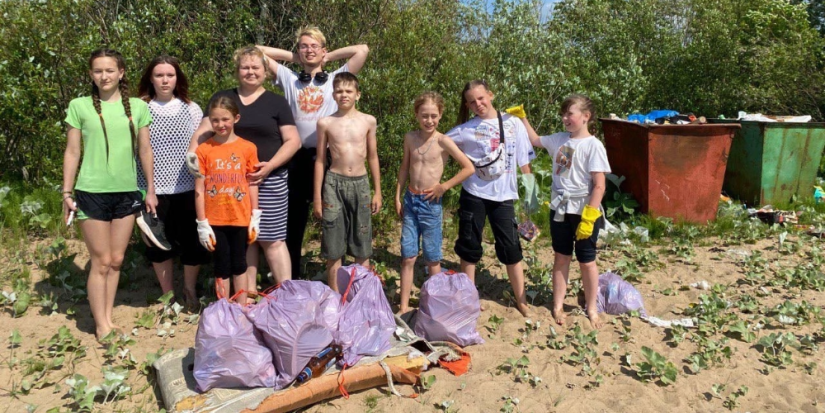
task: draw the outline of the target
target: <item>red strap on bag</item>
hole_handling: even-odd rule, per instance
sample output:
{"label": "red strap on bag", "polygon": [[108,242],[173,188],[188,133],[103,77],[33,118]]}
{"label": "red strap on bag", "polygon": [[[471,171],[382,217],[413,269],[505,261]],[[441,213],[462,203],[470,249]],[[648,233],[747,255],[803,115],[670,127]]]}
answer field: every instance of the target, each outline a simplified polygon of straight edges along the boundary
{"label": "red strap on bag", "polygon": [[347,286],[343,295],[342,296],[341,304],[344,304],[352,286],[355,277],[356,271],[355,267],[353,267],[351,271],[351,276]]}
{"label": "red strap on bag", "polygon": [[267,294],[270,294],[281,287],[281,285],[282,284],[278,283],[266,289],[260,294],[268,298]]}
{"label": "red strap on bag", "polygon": [[342,368],[341,372],[339,373],[338,380],[338,388],[340,393],[345,399],[349,399],[349,394],[345,388],[344,387],[345,380],[344,376],[344,372],[348,366],[345,362]]}

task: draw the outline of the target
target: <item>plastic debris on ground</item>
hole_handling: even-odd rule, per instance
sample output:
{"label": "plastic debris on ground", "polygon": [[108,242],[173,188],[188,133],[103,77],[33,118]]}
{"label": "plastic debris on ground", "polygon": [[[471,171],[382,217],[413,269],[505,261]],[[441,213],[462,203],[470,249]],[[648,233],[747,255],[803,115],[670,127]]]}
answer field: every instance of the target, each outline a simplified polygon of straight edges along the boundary
{"label": "plastic debris on ground", "polygon": [[776,210],[772,205],[765,205],[759,209],[751,208],[748,209],[748,213],[750,217],[755,217],[765,223],[770,225],[777,224],[783,225],[788,224],[794,224],[798,223],[800,212]]}
{"label": "plastic debris on ground", "polygon": [[260,334],[249,320],[240,305],[221,298],[204,309],[199,321],[195,342],[193,375],[199,391],[204,392],[214,388],[273,387],[275,383],[276,373],[270,350],[266,347]]}
{"label": "plastic debris on ground", "polygon": [[358,264],[338,268],[337,277],[338,288],[342,293],[342,306],[335,336],[335,341],[344,347],[342,362],[349,366],[355,365],[363,356],[374,356],[382,354],[390,348],[390,340],[396,328],[393,314],[383,289],[380,277],[370,270]]}
{"label": "plastic debris on ground", "polygon": [[760,113],[754,113],[750,114],[743,111],[738,111],[738,119],[746,121],[772,122],[795,123],[806,123],[811,121],[812,117],[808,115],[798,116],[782,116],[764,115]]}
{"label": "plastic debris on ground", "polygon": [[266,344],[272,352],[277,375],[274,388],[280,389],[289,385],[314,356],[329,345],[333,339],[332,332],[337,329],[340,310],[340,295],[321,282],[297,280],[288,280],[281,283],[280,287],[251,308],[248,312],[248,317],[261,333]]}
{"label": "plastic debris on ground", "polygon": [[688,285],[692,288],[703,290],[709,290],[711,286],[710,285],[707,281],[703,280],[701,281],[695,282]]}
{"label": "plastic debris on ground", "polygon": [[483,340],[476,330],[477,321],[480,314],[480,304],[478,292],[474,284],[465,273],[442,272],[431,276],[422,285],[420,296],[420,307],[416,316],[416,321],[414,330],[416,334],[430,341],[449,341],[463,347],[476,344],[484,344]]}

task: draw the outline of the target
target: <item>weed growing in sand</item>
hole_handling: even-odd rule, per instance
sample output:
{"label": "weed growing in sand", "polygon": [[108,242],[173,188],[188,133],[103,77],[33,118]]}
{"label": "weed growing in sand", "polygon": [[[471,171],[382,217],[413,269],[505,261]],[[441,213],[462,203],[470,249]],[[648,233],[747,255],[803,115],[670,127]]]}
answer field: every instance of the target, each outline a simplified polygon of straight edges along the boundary
{"label": "weed growing in sand", "polygon": [[747,386],[742,385],[738,390],[729,394],[723,403],[723,406],[730,410],[734,410],[735,408],[739,406],[739,400],[738,402],[739,397],[743,397],[747,394],[748,390]]}
{"label": "weed growing in sand", "polygon": [[17,328],[9,334],[9,341],[10,355],[8,360],[7,365],[10,369],[14,367],[17,363],[15,356],[15,349],[19,347],[22,342],[22,338]]}
{"label": "weed growing in sand", "polygon": [[692,264],[695,256],[695,251],[693,246],[693,242],[691,239],[683,238],[675,238],[670,246],[665,249],[667,253],[675,256],[687,264]]}
{"label": "weed growing in sand", "polygon": [[500,374],[504,372],[513,374],[515,381],[528,382],[531,376],[528,370],[529,360],[525,354],[519,358],[509,358],[503,363],[497,367],[497,374]]}
{"label": "weed growing in sand", "polygon": [[575,366],[582,366],[581,374],[588,376],[593,374],[595,369],[600,363],[596,347],[598,344],[597,331],[593,330],[586,334],[582,333],[581,326],[576,322],[573,327],[569,329],[566,335],[569,343],[573,348],[573,353],[562,357],[563,361]]}
{"label": "weed growing in sand", "polygon": [[786,299],[786,301],[776,306],[770,313],[780,324],[789,325],[805,325],[817,319],[821,311],[820,307],[812,305],[805,300],[798,304]]}
{"label": "weed growing in sand", "polygon": [[504,319],[495,315],[491,315],[488,320],[488,326],[486,326],[488,330],[491,333],[490,337],[492,338],[498,331],[501,325],[504,321]]}
{"label": "weed growing in sand", "polygon": [[173,301],[174,295],[174,291],[169,291],[156,301],[162,305],[157,311],[147,310],[136,316],[136,327],[134,331],[139,327],[149,329],[157,326],[157,335],[164,338],[174,337],[180,325],[185,324],[197,324],[199,318],[199,314],[191,314],[188,318],[182,319],[184,307],[180,304]]}
{"label": "weed growing in sand", "polygon": [[569,340],[567,336],[560,338],[554,327],[551,326],[549,329],[550,334],[548,336],[548,340],[546,346],[551,349],[560,350],[566,348],[569,344]]}
{"label": "weed growing in sand", "polygon": [[30,290],[28,280],[22,277],[18,277],[14,282],[14,287],[12,292],[2,291],[0,298],[0,303],[4,306],[11,306],[11,312],[13,317],[20,317],[26,312],[30,304],[31,298]]}
{"label": "weed growing in sand", "polygon": [[698,321],[697,328],[698,333],[705,336],[709,336],[718,332],[725,326],[736,319],[735,315],[728,312],[730,304],[723,293],[719,292],[720,288],[714,287],[709,295],[703,294],[699,296],[699,302],[690,304],[683,312],[684,315],[695,317]]}
{"label": "weed growing in sand", "polygon": [[666,386],[675,383],[677,377],[678,371],[675,365],[659,353],[648,347],[642,346],[642,354],[647,361],[635,364],[637,368],[636,372],[640,379],[646,382],[653,382],[657,381],[662,385]]}
{"label": "weed growing in sand", "polygon": [[430,390],[435,382],[436,382],[436,378],[433,374],[428,376],[423,376],[421,380],[421,384],[424,390]]}
{"label": "weed growing in sand", "polygon": [[105,363],[112,366],[120,362],[125,368],[132,369],[136,367],[137,363],[128,346],[135,344],[135,341],[129,336],[125,334],[119,334],[114,330],[101,339],[102,344],[107,347],[103,355],[105,360]]}
{"label": "weed growing in sand", "polygon": [[818,350],[818,341],[813,335],[807,334],[798,338],[798,350],[803,353],[810,355],[815,354]]}
{"label": "weed growing in sand", "polygon": [[740,320],[728,326],[728,334],[737,339],[744,342],[749,343],[753,342],[756,338],[756,334],[752,330],[751,325],[742,320]]}
{"label": "weed growing in sand", "polygon": [[738,299],[735,304],[738,309],[744,313],[748,314],[752,314],[756,313],[759,307],[759,302],[752,296],[748,294],[743,294]]}
{"label": "weed growing in sand", "polygon": [[65,365],[69,365],[71,370],[73,370],[75,362],[86,355],[86,347],[80,345],[80,340],[74,337],[66,326],[61,326],[56,334],[49,340],[40,342],[38,351],[31,357],[21,361],[23,379],[21,383],[21,390],[25,395],[32,389],[40,389],[56,383],[58,379],[52,378],[52,372],[60,371]]}
{"label": "weed growing in sand", "polygon": [[[739,406],[739,397],[743,397],[747,394],[748,390],[747,386],[741,385],[736,391],[732,392],[725,398],[723,402],[723,406],[730,410],[732,410]],[[712,394],[717,398],[722,399],[722,393],[726,390],[727,386],[726,384],[713,384],[711,387]]]}
{"label": "weed growing in sand", "polygon": [[792,268],[785,268],[777,271],[775,277],[768,282],[768,285],[787,288],[798,288],[804,290],[808,290],[825,291],[825,276],[819,268],[810,263],[802,263]]}
{"label": "weed growing in sand", "polygon": [[793,347],[798,345],[795,335],[790,333],[772,333],[763,337],[757,342],[757,346],[762,348],[762,356],[760,360],[771,366],[780,367],[786,366],[792,364],[792,355],[788,347]]}
{"label": "weed growing in sand", "polygon": [[73,412],[91,412],[95,410],[94,402],[98,397],[102,397],[102,404],[106,404],[121,398],[131,391],[131,387],[126,384],[126,380],[128,377],[128,372],[123,369],[107,367],[104,367],[103,371],[104,375],[104,382],[98,385],[90,386],[88,380],[84,375],[76,374],[65,380],[65,384],[69,387],[68,394],[74,404]]}
{"label": "weed growing in sand", "polygon": [[685,361],[689,363],[691,370],[694,374],[698,374],[701,370],[705,370],[711,367],[723,364],[725,360],[730,360],[733,350],[727,345],[729,340],[725,338],[715,341],[703,336],[696,336],[697,347],[697,351],[691,354]]}
{"label": "weed growing in sand", "polygon": [[666,329],[666,340],[669,346],[673,348],[677,347],[681,343],[687,338],[688,332],[684,326],[680,325],[674,325]]}
{"label": "weed growing in sand", "polygon": [[503,413],[509,413],[518,412],[519,410],[518,406],[519,402],[520,402],[518,398],[513,397],[509,396],[503,396],[501,400],[504,400],[504,404],[499,411]]}
{"label": "weed growing in sand", "polygon": [[809,375],[813,375],[814,372],[817,366],[817,363],[813,362],[811,362],[804,364],[804,368],[806,373]]}

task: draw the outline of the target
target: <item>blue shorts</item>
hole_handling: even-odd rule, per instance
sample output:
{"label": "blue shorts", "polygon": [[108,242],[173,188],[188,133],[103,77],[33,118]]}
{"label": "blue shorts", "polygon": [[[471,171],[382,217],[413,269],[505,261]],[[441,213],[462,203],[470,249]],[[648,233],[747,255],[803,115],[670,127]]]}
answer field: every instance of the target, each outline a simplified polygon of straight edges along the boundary
{"label": "blue shorts", "polygon": [[419,238],[422,238],[423,253],[424,259],[428,262],[439,262],[443,259],[442,252],[442,206],[440,201],[428,201],[424,199],[425,195],[414,194],[407,190],[404,196],[402,235],[401,240],[401,252],[402,258],[418,257],[419,251]]}

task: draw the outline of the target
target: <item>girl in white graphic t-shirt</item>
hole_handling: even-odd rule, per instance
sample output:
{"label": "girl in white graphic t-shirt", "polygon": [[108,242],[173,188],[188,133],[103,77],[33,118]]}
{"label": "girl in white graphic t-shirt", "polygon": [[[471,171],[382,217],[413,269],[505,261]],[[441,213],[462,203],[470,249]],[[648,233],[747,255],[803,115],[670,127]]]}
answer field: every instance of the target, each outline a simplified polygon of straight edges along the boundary
{"label": "girl in white graphic t-shirt", "polygon": [[593,328],[600,328],[603,324],[598,315],[597,300],[599,272],[595,262],[597,250],[596,245],[599,230],[603,225],[604,220],[600,211],[600,205],[605,192],[605,174],[611,172],[603,144],[589,132],[588,123],[595,118],[594,104],[584,95],[571,95],[563,101],[560,112],[566,131],[548,136],[539,136],[526,118],[522,119],[533,146],[546,148],[553,161],[553,179],[551,205],[551,235],[555,258],[553,272],[553,316],[558,324],[563,325],[567,315],[562,310],[569,277],[569,270],[574,250],[580,265],[586,301],[586,311]]}

